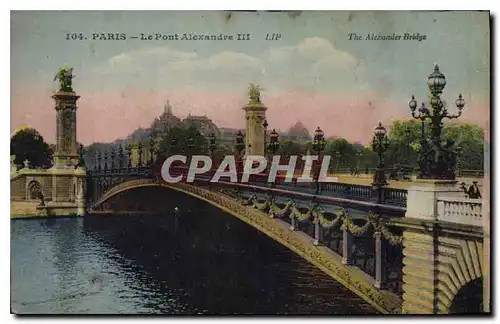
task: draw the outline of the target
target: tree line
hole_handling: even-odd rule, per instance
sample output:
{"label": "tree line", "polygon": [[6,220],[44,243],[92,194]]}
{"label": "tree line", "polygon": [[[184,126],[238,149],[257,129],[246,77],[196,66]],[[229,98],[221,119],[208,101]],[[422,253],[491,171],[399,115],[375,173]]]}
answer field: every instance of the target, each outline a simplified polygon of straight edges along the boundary
{"label": "tree line", "polygon": [[[221,159],[226,155],[235,153],[234,143],[221,143],[216,138],[216,147],[212,153],[209,139],[201,134],[195,127],[171,127],[164,132],[154,134],[154,151],[157,156],[164,157],[174,154],[213,154],[214,159]],[[389,143],[389,147],[385,155],[385,165],[389,167],[399,164],[404,164],[414,169],[418,169],[418,158],[421,148],[421,123],[414,120],[396,120],[389,125],[387,134]],[[484,132],[480,126],[467,123],[444,123],[442,138],[443,142],[453,140],[458,151],[461,170],[482,170],[484,166]],[[353,143],[343,138],[327,138],[323,154],[331,156],[330,171],[338,171],[345,172],[357,167],[361,172],[377,167],[377,157],[370,144]],[[11,138],[11,155],[15,156],[14,163],[20,167],[27,159],[32,167],[50,167],[55,147],[46,143],[41,135],[33,127],[17,131]],[[293,155],[315,154],[311,142],[302,143],[288,140],[280,141],[280,146],[276,154],[280,155],[285,159]],[[121,142],[111,143],[95,143],[85,148],[85,154],[84,158],[87,165],[94,164],[95,152],[114,149],[116,153],[120,144],[128,145]],[[143,143],[144,151],[149,150],[149,141],[144,139]],[[424,137],[428,142],[430,130],[426,128]]]}

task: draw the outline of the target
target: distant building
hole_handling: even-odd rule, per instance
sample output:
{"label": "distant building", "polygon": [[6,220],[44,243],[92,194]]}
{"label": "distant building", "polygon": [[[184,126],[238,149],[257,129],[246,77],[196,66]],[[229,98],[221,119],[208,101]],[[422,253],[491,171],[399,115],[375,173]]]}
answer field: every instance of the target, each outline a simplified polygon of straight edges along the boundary
{"label": "distant building", "polygon": [[280,134],[280,140],[285,141],[303,142],[307,142],[312,140],[312,138],[309,132],[305,126],[299,121],[297,121],[296,124],[291,127],[290,128],[286,133]]}
{"label": "distant building", "polygon": [[244,129],[243,129],[222,127],[218,129],[220,130],[220,136],[218,140],[219,140],[221,144],[223,144],[232,150],[235,146],[236,140],[236,136],[239,131],[244,135],[245,135],[245,129]]}
{"label": "distant building", "polygon": [[164,111],[163,114],[156,118],[155,119],[151,125],[151,128],[152,132],[165,132],[169,129],[176,126],[180,126],[181,122],[181,120],[173,114],[171,105],[170,105],[168,99],[167,102],[164,107]]}
{"label": "distant building", "polygon": [[220,137],[220,133],[219,129],[206,115],[202,116],[194,116],[188,115],[182,122],[185,128],[194,127],[204,136],[207,137],[213,133],[216,138]]}

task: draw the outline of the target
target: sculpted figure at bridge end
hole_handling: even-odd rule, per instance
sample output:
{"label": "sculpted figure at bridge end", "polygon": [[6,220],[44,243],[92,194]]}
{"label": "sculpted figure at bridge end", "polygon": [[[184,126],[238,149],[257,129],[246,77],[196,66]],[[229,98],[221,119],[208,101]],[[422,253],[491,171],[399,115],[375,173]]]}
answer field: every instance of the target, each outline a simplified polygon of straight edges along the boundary
{"label": "sculpted figure at bridge end", "polygon": [[263,90],[259,85],[254,84],[250,83],[248,88],[248,92],[250,103],[259,104],[261,103],[260,98],[260,91]]}
{"label": "sculpted figure at bridge end", "polygon": [[71,92],[73,91],[72,86],[72,80],[74,77],[73,72],[73,68],[68,67],[64,67],[59,70],[59,71],[55,76],[53,81],[54,81],[58,80],[60,86],[59,91],[67,92]]}

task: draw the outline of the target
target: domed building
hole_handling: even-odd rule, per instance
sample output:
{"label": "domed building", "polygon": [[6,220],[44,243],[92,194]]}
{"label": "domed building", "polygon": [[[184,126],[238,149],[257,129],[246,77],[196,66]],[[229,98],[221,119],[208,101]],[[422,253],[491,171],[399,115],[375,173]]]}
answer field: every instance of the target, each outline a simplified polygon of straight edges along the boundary
{"label": "domed building", "polygon": [[302,142],[306,141],[310,141],[312,138],[309,132],[305,126],[299,121],[297,121],[296,124],[291,127],[290,128],[285,134],[281,135],[283,140],[294,141]]}
{"label": "domed building", "polygon": [[156,118],[151,125],[151,132],[156,133],[166,132],[170,128],[181,125],[181,120],[173,114],[171,105],[168,100],[165,105],[163,114]]}

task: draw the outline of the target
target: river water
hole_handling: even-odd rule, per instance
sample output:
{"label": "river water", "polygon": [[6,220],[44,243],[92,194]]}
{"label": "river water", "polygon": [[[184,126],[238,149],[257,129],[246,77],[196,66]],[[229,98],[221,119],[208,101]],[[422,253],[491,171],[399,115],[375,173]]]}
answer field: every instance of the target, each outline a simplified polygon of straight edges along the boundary
{"label": "river water", "polygon": [[328,276],[291,251],[250,226],[229,215],[199,201],[178,213],[96,216],[73,218],[11,220],[11,306],[14,313],[77,314],[263,314],[373,314],[376,310]]}

